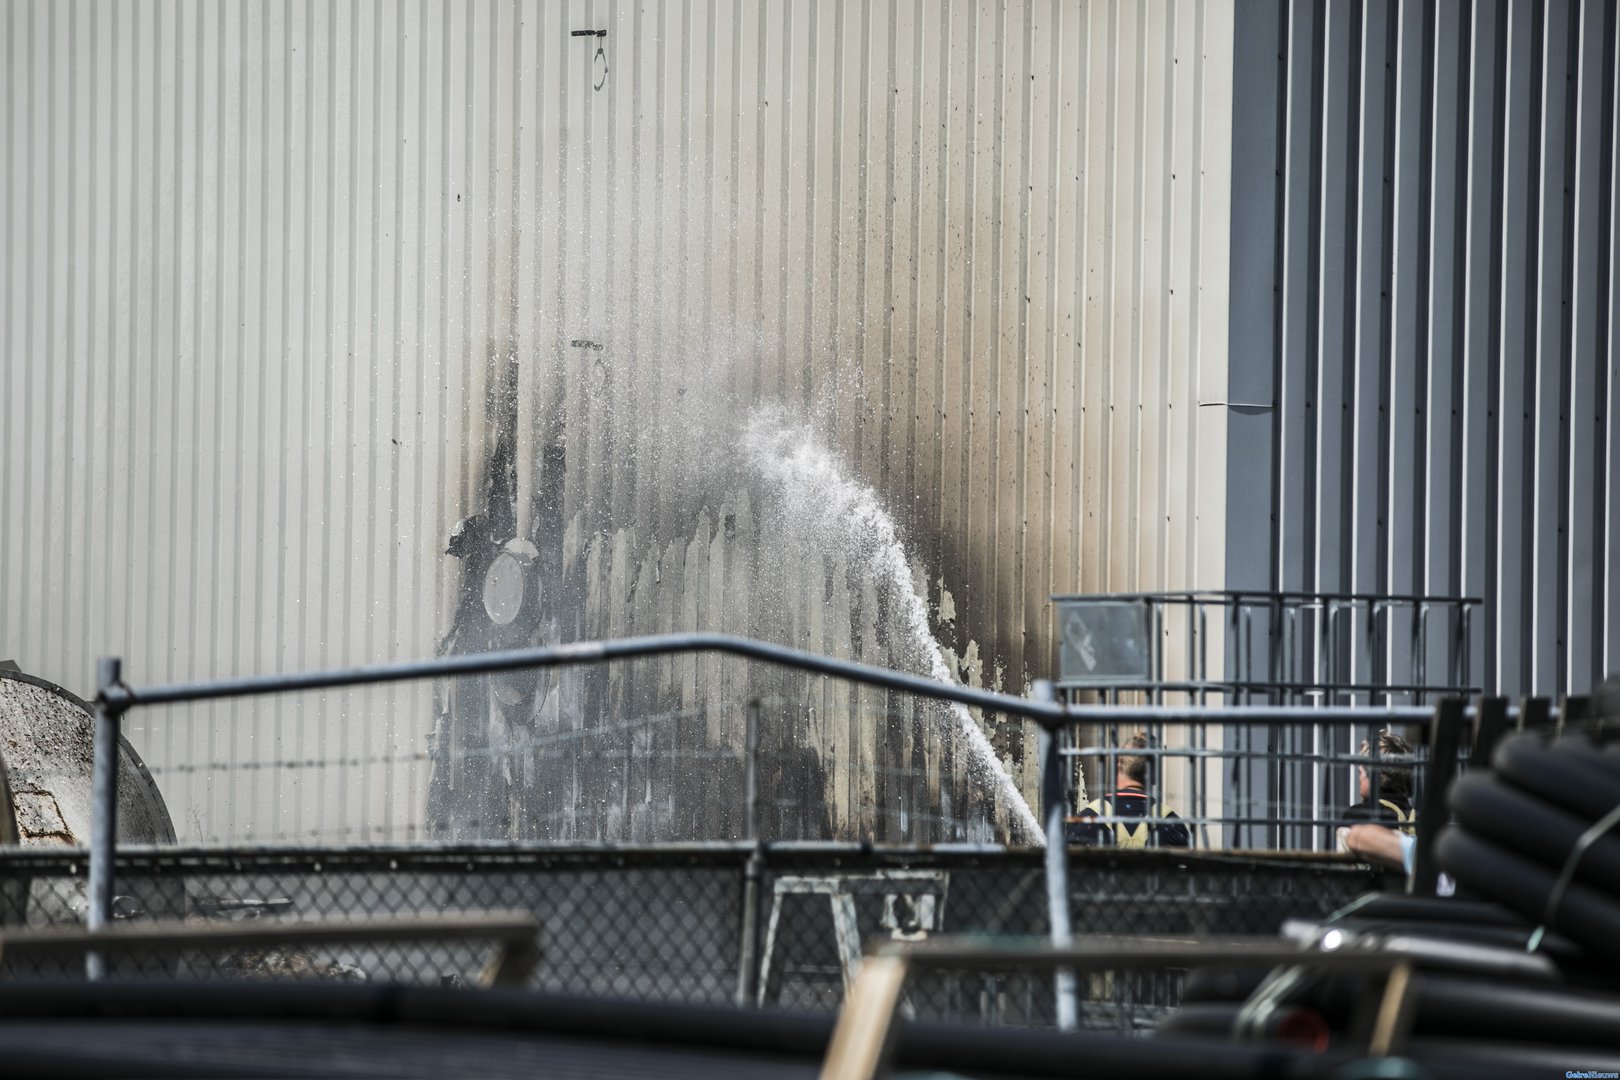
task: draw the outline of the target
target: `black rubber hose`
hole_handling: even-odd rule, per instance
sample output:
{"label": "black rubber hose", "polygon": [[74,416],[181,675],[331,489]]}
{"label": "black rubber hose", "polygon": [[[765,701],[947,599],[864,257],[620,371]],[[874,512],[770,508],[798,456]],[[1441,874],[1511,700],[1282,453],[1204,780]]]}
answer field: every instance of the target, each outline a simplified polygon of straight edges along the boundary
{"label": "black rubber hose", "polygon": [[[1620,1047],[1620,997],[1581,991],[1512,985],[1438,973],[1425,973],[1420,982],[1413,1018],[1412,1039],[1425,1041],[1459,1036],[1477,1039],[1487,1037],[1538,1058],[1555,1046],[1574,1045],[1597,1048],[1610,1055]],[[1156,1028],[1155,1037],[1232,1035],[1242,1005],[1234,1003],[1184,1004],[1164,1018]]]}
{"label": "black rubber hose", "polygon": [[1557,753],[1569,756],[1584,758],[1590,757],[1601,752],[1603,748],[1597,744],[1584,732],[1571,732],[1556,738],[1547,743],[1548,748]]}
{"label": "black rubber hose", "polygon": [[1229,1038],[1233,1035],[1237,1019],[1243,1007],[1242,1003],[1189,1003],[1184,1000],[1180,1006],[1170,1012],[1154,1028],[1155,1036],[1215,1035]]}
{"label": "black rubber hose", "polygon": [[[1502,902],[1538,923],[1542,918],[1557,877],[1557,872],[1498,846],[1454,825],[1443,831],[1438,839],[1437,852],[1441,868],[1465,885]],[[1549,926],[1597,955],[1620,963],[1620,904],[1611,897],[1576,881],[1567,888]]]}
{"label": "black rubber hose", "polygon": [[[1281,1046],[1299,1046],[1303,1049],[1325,1049],[1336,1044],[1343,1047],[1345,1033],[1342,1026],[1307,1004],[1291,1003],[1282,1006],[1272,1014],[1260,1041]],[[1233,1037],[1243,1004],[1183,1004],[1165,1016],[1155,1030],[1155,1038],[1213,1037],[1229,1039]]]}
{"label": "black rubber hose", "polygon": [[1601,1071],[1620,1072],[1620,1054],[1605,1048],[1585,1048],[1566,1045],[1553,1046],[1456,1037],[1414,1037],[1403,1046],[1403,1053],[1433,1068],[1441,1063],[1464,1069],[1477,1068],[1503,1071],[1514,1070],[1521,1076],[1535,1075],[1561,1078],[1574,1066],[1583,1071]]}
{"label": "black rubber hose", "polygon": [[1498,904],[1488,902],[1412,896],[1401,894],[1376,893],[1367,895],[1339,911],[1340,920],[1386,920],[1400,922],[1438,922],[1453,925],[1460,923],[1485,926],[1516,927],[1524,925],[1521,917]]}
{"label": "black rubber hose", "polygon": [[[1457,779],[1450,790],[1449,804],[1460,825],[1558,873],[1582,836],[1593,822],[1551,805],[1522,789],[1497,782],[1487,774],[1475,773]],[[1598,839],[1585,850],[1576,868],[1575,879],[1620,895],[1620,831]]]}
{"label": "black rubber hose", "polygon": [[[393,1026],[502,1040],[559,1038],[695,1048],[705,1051],[771,1052],[815,1064],[823,1056],[835,1018],[756,1010],[569,997],[525,991],[478,991],[306,983],[126,983],[110,981],[72,984],[0,984],[0,1029],[39,1021],[77,1019],[79,1032],[114,1033],[117,1020],[138,1020],[151,1025],[228,1021],[228,1025],[259,1036],[302,1018],[333,1026],[335,1038]],[[1079,1061],[1101,1075],[1229,1080],[1329,1078],[1354,1056],[1343,1053],[1310,1054],[1279,1046],[1244,1046],[1198,1038],[1150,1040],[1126,1036],[987,1028],[957,1023],[901,1022],[896,1033],[895,1070],[950,1071],[973,1075],[1073,1076]],[[0,1032],[0,1077],[14,1075],[7,1029]],[[64,1075],[106,1075],[100,1071],[74,1072],[73,1046],[63,1046]],[[378,1062],[372,1075],[389,1076],[387,1062]],[[137,1072],[120,1061],[112,1075]],[[56,1075],[41,1057],[41,1072]],[[1462,1069],[1436,1075],[1468,1075]],[[229,1075],[216,1061],[209,1067]]]}
{"label": "black rubber hose", "polygon": [[1265,980],[1271,968],[1239,968],[1223,967],[1198,967],[1190,969],[1183,978],[1181,1000],[1184,1005],[1189,1004],[1244,1001]]}
{"label": "black rubber hose", "polygon": [[1620,995],[1490,981],[1482,979],[1427,972],[1420,979],[1412,1032],[1425,1036],[1459,1035],[1518,1041],[1620,1048]]}
{"label": "black rubber hose", "polygon": [[[1421,922],[1411,923],[1392,921],[1351,920],[1341,924],[1347,930],[1375,933],[1382,936],[1396,935],[1434,941],[1475,944],[1518,951],[1524,950],[1535,928],[1527,919],[1516,916],[1516,925],[1511,927],[1470,925],[1465,923],[1449,926]],[[1538,950],[1560,965],[1582,963],[1589,959],[1584,950],[1559,934],[1545,933]]]}
{"label": "black rubber hose", "polygon": [[1581,756],[1552,752],[1535,736],[1519,736],[1502,742],[1493,758],[1493,767],[1498,775],[1512,785],[1535,795],[1547,802],[1590,820],[1597,820],[1620,804],[1620,772],[1602,763],[1597,756]]}

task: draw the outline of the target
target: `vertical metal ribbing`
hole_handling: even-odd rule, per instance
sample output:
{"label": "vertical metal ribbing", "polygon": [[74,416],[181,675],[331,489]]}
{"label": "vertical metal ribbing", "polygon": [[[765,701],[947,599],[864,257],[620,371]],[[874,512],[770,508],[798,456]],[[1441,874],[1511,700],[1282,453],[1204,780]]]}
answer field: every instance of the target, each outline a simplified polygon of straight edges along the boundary
{"label": "vertical metal ribbing", "polygon": [[[1056,950],[1068,947],[1072,940],[1068,895],[1068,861],[1064,829],[1068,790],[1067,773],[1061,754],[1060,730],[1043,725],[1040,734],[1042,812],[1046,837],[1045,866],[1051,943]],[[1060,1030],[1074,1030],[1077,1025],[1076,980],[1072,969],[1060,969],[1056,975],[1055,986],[1057,1022]],[[1032,686],[1032,700],[1049,704],[1056,700],[1053,685],[1049,680],[1036,680]]]}
{"label": "vertical metal ribbing", "polygon": [[[92,817],[89,877],[90,900],[86,925],[92,932],[104,928],[111,920],[113,878],[117,820],[117,759],[120,719],[123,708],[107,702],[107,692],[121,681],[121,659],[106,657],[98,661],[93,761]],[[97,949],[86,953],[86,975],[92,980],[102,978],[106,972],[104,955]]]}

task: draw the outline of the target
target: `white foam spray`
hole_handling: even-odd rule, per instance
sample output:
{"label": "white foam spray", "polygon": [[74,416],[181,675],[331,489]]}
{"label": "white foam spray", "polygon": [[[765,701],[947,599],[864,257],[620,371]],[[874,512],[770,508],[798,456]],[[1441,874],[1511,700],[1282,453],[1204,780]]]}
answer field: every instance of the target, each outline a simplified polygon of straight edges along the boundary
{"label": "white foam spray", "polygon": [[[789,534],[820,550],[840,550],[886,583],[931,677],[946,682],[955,681],[929,623],[926,603],[917,590],[897,527],[873,488],[848,476],[838,455],[825,445],[810,426],[791,423],[780,406],[764,406],[751,413],[740,445],[749,466],[758,471],[780,499]],[[948,703],[966,741],[975,769],[1002,793],[1027,841],[1044,844],[1043,829],[983,732],[964,706]]]}

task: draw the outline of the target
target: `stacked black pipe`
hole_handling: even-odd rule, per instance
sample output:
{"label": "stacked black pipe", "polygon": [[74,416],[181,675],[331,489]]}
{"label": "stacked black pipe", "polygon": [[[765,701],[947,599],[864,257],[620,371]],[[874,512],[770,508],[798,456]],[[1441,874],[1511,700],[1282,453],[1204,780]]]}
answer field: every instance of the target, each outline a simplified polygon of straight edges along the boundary
{"label": "stacked black pipe", "polygon": [[1464,775],[1452,787],[1449,799],[1456,823],[1441,834],[1436,852],[1441,866],[1465,889],[1503,905],[1532,923],[1564,937],[1597,960],[1620,963],[1620,826],[1613,823],[1599,836],[1596,829],[1620,807],[1620,747],[1601,747],[1583,734],[1550,741],[1524,734],[1503,741],[1493,756],[1492,770]]}
{"label": "stacked black pipe", "polygon": [[[1532,966],[1513,976],[1466,964],[1418,963],[1403,1054],[1417,1062],[1475,1063],[1538,1069],[1620,1071],[1620,821],[1620,743],[1604,745],[1581,733],[1553,740],[1533,735],[1512,736],[1497,747],[1488,770],[1476,770],[1454,781],[1447,798],[1455,822],[1441,831],[1436,848],[1437,863],[1459,886],[1453,899],[1384,894],[1366,897],[1331,920],[1334,927],[1363,939],[1443,942],[1496,949],[1501,957],[1533,960]],[[1279,971],[1194,971],[1186,979],[1182,1006],[1161,1028],[1164,1036],[1221,1035],[1298,1042],[1303,1034],[1320,1048],[1346,1050],[1365,1044],[1384,990],[1384,978],[1328,972],[1325,968],[1295,978],[1286,994],[1278,995]],[[1253,1004],[1268,996],[1277,1004],[1257,1031]]]}

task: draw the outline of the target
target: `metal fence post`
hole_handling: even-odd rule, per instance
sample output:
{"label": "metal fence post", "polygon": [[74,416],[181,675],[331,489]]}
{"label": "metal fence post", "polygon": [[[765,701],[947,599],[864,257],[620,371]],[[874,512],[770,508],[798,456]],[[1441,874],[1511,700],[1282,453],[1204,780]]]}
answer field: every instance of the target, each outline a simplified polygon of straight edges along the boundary
{"label": "metal fence post", "polygon": [[1496,746],[1507,730],[1508,712],[1508,701],[1504,697],[1482,697],[1477,699],[1474,743],[1470,756],[1469,765],[1471,769],[1487,769]]}
{"label": "metal fence post", "polygon": [[[1056,949],[1068,948],[1072,942],[1069,902],[1067,846],[1064,827],[1068,801],[1067,773],[1061,752],[1061,729],[1043,723],[1039,737],[1041,776],[1041,802],[1046,841],[1045,865],[1051,944]],[[1059,968],[1055,980],[1055,1000],[1058,1029],[1065,1031],[1075,1030],[1077,1024],[1076,979],[1073,969]],[[1037,680],[1032,687],[1032,697],[1045,705],[1055,702],[1054,684],[1047,680]]]}
{"label": "metal fence post", "polygon": [[1438,832],[1448,821],[1446,794],[1457,769],[1460,740],[1463,726],[1467,720],[1465,698],[1445,698],[1436,707],[1429,737],[1428,771],[1417,818],[1417,832],[1413,871],[1408,883],[1408,890],[1412,895],[1431,897],[1436,895],[1440,870],[1434,852]]}
{"label": "metal fence post", "polygon": [[758,920],[759,892],[765,864],[764,846],[760,837],[758,807],[758,737],[760,702],[756,699],[749,702],[746,712],[745,751],[745,817],[746,837],[754,843],[744,868],[737,982],[734,1002],[738,1008],[747,1008],[757,1003],[759,965],[758,960]]}
{"label": "metal fence post", "polygon": [[[103,929],[111,920],[117,821],[117,773],[120,721],[123,707],[109,702],[107,692],[119,683],[121,678],[121,659],[105,656],[98,661],[93,760],[89,884],[90,900],[86,921],[91,931]],[[86,974],[89,979],[100,979],[106,974],[105,957],[98,949],[86,953]]]}
{"label": "metal fence post", "polygon": [[758,756],[760,701],[754,698],[746,706],[745,747],[745,825],[747,839],[757,842],[760,838],[759,817]]}

